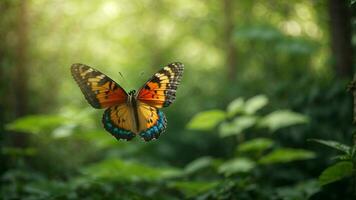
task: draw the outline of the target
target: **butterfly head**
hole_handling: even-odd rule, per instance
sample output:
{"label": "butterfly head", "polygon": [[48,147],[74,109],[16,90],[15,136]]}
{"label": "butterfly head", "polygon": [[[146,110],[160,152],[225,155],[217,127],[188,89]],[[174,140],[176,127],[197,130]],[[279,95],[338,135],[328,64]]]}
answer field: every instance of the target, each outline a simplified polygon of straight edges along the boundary
{"label": "butterfly head", "polygon": [[136,94],[136,90],[132,90],[128,93],[130,96],[134,96]]}

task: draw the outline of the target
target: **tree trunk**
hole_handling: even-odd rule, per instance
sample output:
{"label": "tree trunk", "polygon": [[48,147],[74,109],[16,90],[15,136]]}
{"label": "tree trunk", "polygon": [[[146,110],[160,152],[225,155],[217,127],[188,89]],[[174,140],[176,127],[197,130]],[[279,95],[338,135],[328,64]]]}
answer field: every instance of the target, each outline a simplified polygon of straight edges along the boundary
{"label": "tree trunk", "polygon": [[28,80],[27,67],[27,50],[28,36],[27,31],[28,33],[27,10],[27,6],[28,0],[20,0],[20,7],[18,12],[17,33],[17,53],[16,51],[17,59],[16,66],[13,79],[14,84],[15,100],[15,113],[16,117],[20,117],[26,115],[28,110],[28,91],[27,84]]}
{"label": "tree trunk", "polygon": [[351,40],[351,20],[350,11],[347,0],[329,0],[329,14],[330,18],[331,40],[331,44],[332,54],[334,61],[334,68],[337,75],[341,77],[352,78],[353,70],[353,50]]}
{"label": "tree trunk", "polygon": [[229,81],[234,81],[236,77],[237,69],[237,50],[233,40],[234,24],[234,12],[233,14],[234,8],[234,4],[235,0],[224,0],[224,12],[225,16],[224,23],[225,21],[224,28],[224,37],[226,52],[226,56],[227,76]]}
{"label": "tree trunk", "polygon": [[[27,71],[29,65],[27,56],[28,36],[28,17],[27,13],[28,9],[28,0],[20,0],[18,9],[16,8],[17,13],[16,26],[17,42],[15,52],[15,62],[13,73],[11,77],[11,83],[13,87],[12,89],[14,94],[12,98],[13,98],[14,108],[14,117],[16,118],[21,117],[28,114],[28,69]],[[7,136],[9,136],[9,140],[12,146],[19,147],[23,147],[27,146],[28,139],[26,134],[18,132],[12,132]]]}

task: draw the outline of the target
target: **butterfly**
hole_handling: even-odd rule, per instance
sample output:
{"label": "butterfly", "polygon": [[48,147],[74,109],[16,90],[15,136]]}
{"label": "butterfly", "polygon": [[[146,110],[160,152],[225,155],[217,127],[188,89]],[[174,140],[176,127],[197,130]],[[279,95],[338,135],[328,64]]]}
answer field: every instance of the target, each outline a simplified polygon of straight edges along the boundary
{"label": "butterfly", "polygon": [[93,68],[83,64],[76,63],[71,66],[71,74],[79,86],[86,99],[91,106],[97,109],[106,109],[103,114],[102,121],[104,128],[118,140],[123,139],[128,141],[138,135],[146,141],[158,138],[162,132],[164,132],[167,126],[167,120],[160,108],[167,107],[175,101],[177,87],[180,83],[183,74],[184,66],[182,63],[176,62],[167,65],[152,76],[137,92],[133,90],[127,93],[120,85],[104,74]]}

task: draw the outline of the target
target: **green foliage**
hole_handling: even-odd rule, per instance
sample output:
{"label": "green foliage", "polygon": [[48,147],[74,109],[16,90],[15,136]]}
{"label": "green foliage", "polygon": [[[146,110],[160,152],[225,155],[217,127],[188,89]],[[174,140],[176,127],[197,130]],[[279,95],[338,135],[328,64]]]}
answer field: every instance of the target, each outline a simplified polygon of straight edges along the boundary
{"label": "green foliage", "polygon": [[281,148],[280,148],[269,153],[260,159],[259,162],[262,164],[266,164],[283,163],[295,161],[299,160],[303,160],[315,158],[315,153],[313,152],[301,149]]}
{"label": "green foliage", "polygon": [[256,165],[255,162],[247,158],[234,158],[234,159],[226,161],[219,167],[218,172],[224,174],[225,176],[229,176],[236,173],[243,173],[250,172],[255,166]]}
{"label": "green foliage", "polygon": [[174,181],[176,182],[169,183],[168,187],[176,189],[182,192],[187,197],[193,197],[205,192],[209,191],[209,190],[214,188],[219,185],[219,182],[215,181]]}
{"label": "green foliage", "polygon": [[270,139],[266,138],[254,138],[256,139],[252,139],[241,144],[237,147],[237,151],[240,152],[261,152],[270,148],[274,145],[274,141]]}
{"label": "green foliage", "polygon": [[225,114],[223,111],[219,110],[211,110],[209,111],[205,111],[198,114],[194,116],[192,120],[188,123],[187,128],[193,130],[211,130],[225,118]]}
{"label": "green foliage", "polygon": [[[264,116],[258,113],[260,109],[267,106],[268,100],[266,96],[259,95],[245,101],[243,98],[238,98],[231,102],[227,108],[226,114],[227,118],[218,119],[220,123],[214,123],[214,125],[219,127],[219,136],[223,138],[231,136],[238,136],[235,156],[229,159],[218,162],[210,157],[205,157],[195,160],[186,167],[185,171],[189,174],[198,174],[205,170],[210,169],[210,173],[214,173],[223,174],[226,178],[242,175],[246,180],[234,180],[231,184],[235,187],[240,186],[246,189],[250,184],[244,185],[244,182],[253,176],[253,171],[261,170],[261,165],[270,165],[278,163],[287,163],[315,158],[315,153],[311,151],[303,149],[283,148],[278,147],[273,139],[267,138],[256,138],[244,141],[240,139],[263,127],[268,127],[270,131],[275,131],[285,127],[307,123],[308,118],[304,115],[286,110],[275,111]],[[313,185],[309,190],[302,182],[298,186],[281,188],[278,191],[280,196],[286,199],[290,199],[307,197],[319,191],[319,187],[315,186],[312,182],[309,186]],[[206,112],[199,113],[195,116],[201,116],[210,117]],[[193,117],[189,123],[191,124],[197,122],[197,117]],[[213,125],[204,131],[211,131],[215,129]],[[291,192],[292,188],[297,188],[297,192]],[[220,110],[221,116],[226,116]],[[208,121],[208,118],[200,121]]]}
{"label": "green foliage", "polygon": [[319,182],[321,185],[325,185],[339,180],[350,176],[354,173],[353,170],[353,163],[352,163],[348,161],[341,161],[325,169],[322,173],[319,178]]}
{"label": "green foliage", "polygon": [[[87,119],[81,116],[81,120],[67,120],[77,115],[68,109],[64,114],[58,115],[61,120],[56,123],[51,122],[56,121],[42,116],[21,118],[8,125],[13,129],[32,133],[34,129],[30,126],[25,126],[27,121],[30,125],[32,120],[36,120],[45,125],[37,127],[36,132],[41,133],[52,132],[51,137],[45,134],[36,134],[34,142],[38,142],[36,150],[39,154],[28,154],[29,150],[21,149],[2,148],[4,152],[15,157],[34,156],[49,159],[51,171],[49,174],[56,173],[61,169],[65,169],[76,175],[70,178],[67,185],[62,182],[48,182],[31,179],[27,187],[20,187],[20,190],[36,198],[62,197],[67,198],[71,197],[76,198],[83,197],[82,190],[87,192],[95,188],[97,194],[109,194],[113,192],[113,184],[123,188],[122,195],[134,198],[137,192],[132,192],[132,188],[136,188],[140,185],[149,183],[146,187],[139,189],[145,193],[135,197],[140,198],[149,198],[156,195],[158,191],[164,191],[160,195],[164,198],[172,195],[172,190],[187,198],[207,198],[212,195],[217,197],[222,195],[221,190],[232,192],[236,186],[244,190],[253,185],[247,181],[253,177],[253,172],[263,169],[260,166],[277,163],[283,163],[313,158],[314,154],[307,150],[284,148],[277,148],[275,141],[269,138],[257,138],[239,142],[233,149],[236,149],[235,155],[226,159],[221,159],[208,156],[202,156],[180,168],[167,165],[139,162],[139,155],[145,152],[146,145],[137,144],[117,143],[102,130],[90,129],[83,124]],[[219,110],[212,110],[199,113],[188,123],[187,128],[191,130],[209,131],[213,132],[218,126],[219,135],[222,139],[233,135],[238,136],[248,135],[253,131],[258,130],[260,121],[265,117],[257,113],[261,108],[267,106],[268,99],[264,96],[260,95],[245,101],[241,98],[230,103],[226,112]],[[47,145],[57,143],[63,147],[77,143],[84,142],[94,150],[109,151],[106,158],[93,163],[88,163],[79,169],[75,166],[82,165],[91,153],[80,153],[83,160],[71,161],[67,152],[56,149],[52,152],[52,147]],[[57,166],[58,159],[52,160],[41,156],[43,149],[48,149],[43,156],[50,154],[56,157],[64,157],[68,159],[61,166]],[[229,186],[221,188],[221,185],[225,185],[224,180],[232,178]],[[133,155],[137,151],[137,156],[130,159],[124,159],[126,155]],[[233,177],[241,175],[245,178],[234,180]],[[119,147],[119,152],[115,154],[115,149]],[[228,125],[231,132],[225,130]],[[18,194],[17,190],[9,193]],[[22,184],[15,181],[11,184]],[[6,191],[11,190],[7,187]],[[254,192],[259,193],[256,189]]]}
{"label": "green foliage", "polygon": [[105,160],[99,163],[94,164],[85,168],[81,170],[82,173],[95,179],[107,179],[136,182],[137,181],[156,181],[161,180],[167,178],[178,176],[181,172],[177,169],[165,167],[154,168],[154,167],[147,166],[142,163],[138,163],[120,160],[121,159],[111,159],[109,160]]}
{"label": "green foliage", "polygon": [[238,135],[248,128],[249,128],[255,125],[257,120],[258,119],[254,116],[243,116],[235,118],[232,122],[223,122],[219,128],[220,136],[223,137],[234,135]]}
{"label": "green foliage", "polygon": [[356,165],[356,158],[355,154],[356,144],[354,144],[352,148],[349,146],[336,141],[330,140],[311,139],[309,140],[329,147],[330,147],[343,153],[342,155],[335,156],[338,161],[338,162],[331,166],[325,169],[319,177],[319,182],[322,186],[325,185],[338,181],[347,177],[353,176],[354,178],[356,175],[355,167]]}
{"label": "green foliage", "polygon": [[228,115],[232,117],[237,114],[243,112],[245,107],[245,102],[243,98],[238,98],[234,100],[228,105],[227,109]]}
{"label": "green foliage", "polygon": [[277,130],[282,128],[292,126],[290,125],[304,124],[308,122],[308,118],[305,116],[298,113],[293,112],[286,110],[279,110],[273,112],[266,116],[262,119],[259,125],[263,127],[267,127],[271,132],[275,132]]}
{"label": "green foliage", "polygon": [[52,130],[57,127],[64,124],[69,121],[65,118],[57,115],[38,115],[34,116],[28,116],[21,118],[20,118],[13,122],[7,125],[6,128],[9,130],[23,132],[28,133],[32,133],[36,134],[42,132],[40,131],[45,132],[49,130]]}
{"label": "green foliage", "polygon": [[335,141],[329,140],[312,139],[308,140],[311,141],[322,144],[323,145],[327,146],[340,151],[346,154],[349,154],[351,150],[351,148],[350,147],[346,145]]}
{"label": "green foliage", "polygon": [[256,114],[254,113],[264,107],[268,103],[268,99],[266,96],[262,95],[258,95],[251,98],[246,101],[245,102],[243,98],[238,98],[234,100],[228,105],[227,110],[228,116],[232,117],[237,114],[241,113],[248,114]]}
{"label": "green foliage", "polygon": [[216,162],[213,158],[209,157],[201,157],[191,162],[185,166],[184,172],[187,174],[192,174],[200,171],[205,168],[207,168],[213,166]]}
{"label": "green foliage", "polygon": [[[275,111],[263,117],[262,117],[255,113],[262,108],[267,105],[268,101],[267,97],[263,95],[257,95],[245,101],[243,98],[238,98],[233,101],[228,105],[226,113],[220,110],[214,110],[206,111],[196,114],[190,121],[187,125],[188,129],[195,130],[204,130],[206,131],[211,130],[219,124],[222,123],[219,127],[219,132],[221,137],[225,137],[234,135],[238,135],[242,133],[247,129],[256,126],[264,127],[268,128],[273,132],[281,128],[287,127],[299,124],[304,124],[308,122],[308,118],[301,114],[286,110]],[[230,120],[225,120],[225,116],[229,116]]]}
{"label": "green foliage", "polygon": [[266,106],[268,102],[268,98],[266,96],[262,95],[258,95],[249,99],[245,102],[244,111],[247,114],[254,114],[259,110],[265,106]]}
{"label": "green foliage", "polygon": [[309,180],[296,184],[298,185],[279,188],[277,190],[277,195],[282,199],[287,200],[304,199],[308,199],[312,197],[312,195],[313,195],[320,191],[321,189],[317,181],[315,180]]}

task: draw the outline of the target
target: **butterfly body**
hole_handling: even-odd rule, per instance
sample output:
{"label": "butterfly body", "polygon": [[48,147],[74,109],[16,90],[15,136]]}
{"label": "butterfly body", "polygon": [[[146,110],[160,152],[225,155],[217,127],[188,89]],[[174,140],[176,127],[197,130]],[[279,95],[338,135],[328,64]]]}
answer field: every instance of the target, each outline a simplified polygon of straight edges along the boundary
{"label": "butterfly body", "polygon": [[73,64],[71,70],[74,78],[78,84],[88,102],[95,108],[107,108],[103,115],[102,122],[105,129],[118,139],[123,139],[130,140],[137,135],[141,136],[146,141],[157,139],[163,131],[164,132],[167,126],[167,121],[163,112],[158,109],[169,106],[175,99],[175,92],[180,81],[183,71],[183,64],[179,63],[173,63],[168,65],[159,71],[137,91],[133,90],[128,93],[118,84],[108,77],[100,72],[88,66],[81,64]]}

